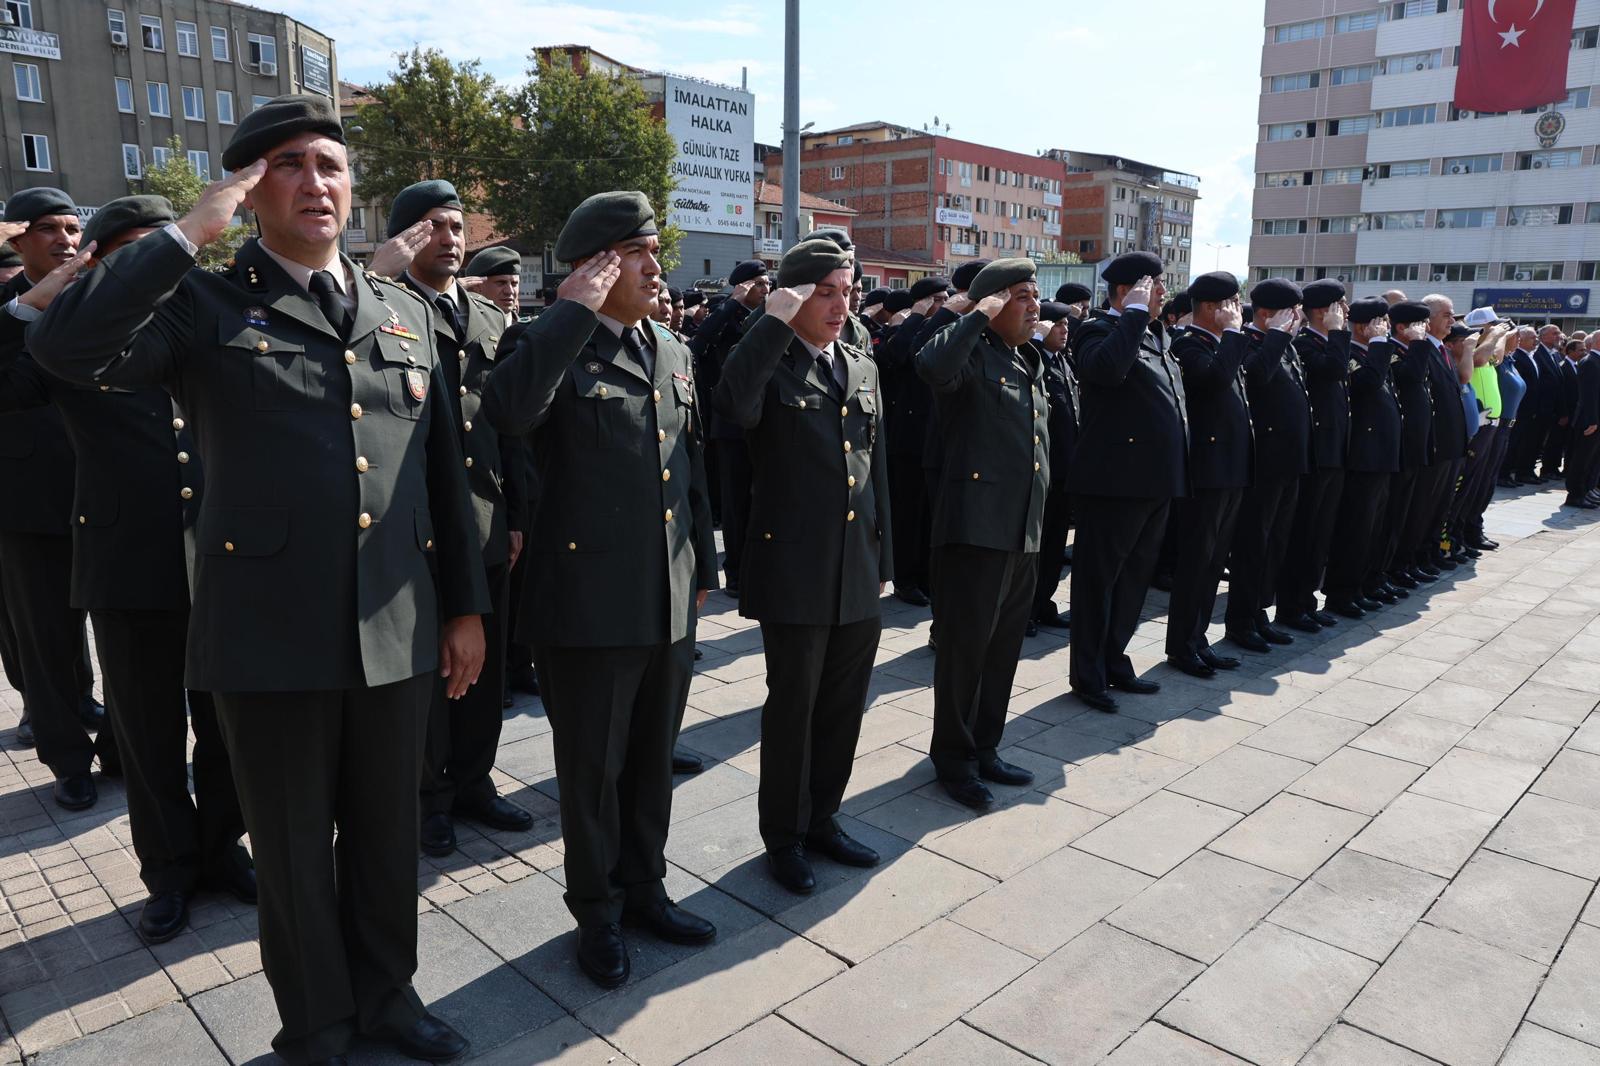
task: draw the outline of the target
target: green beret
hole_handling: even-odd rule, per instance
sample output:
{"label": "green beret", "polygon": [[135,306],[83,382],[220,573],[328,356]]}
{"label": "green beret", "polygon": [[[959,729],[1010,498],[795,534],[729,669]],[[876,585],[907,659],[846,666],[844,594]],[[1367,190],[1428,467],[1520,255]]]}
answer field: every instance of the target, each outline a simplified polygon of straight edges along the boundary
{"label": "green beret", "polygon": [[831,240],[819,238],[800,242],[789,249],[779,263],[777,281],[779,287],[791,287],[819,282],[831,272],[851,266],[852,257]]}
{"label": "green beret", "polygon": [[302,133],[316,132],[341,144],[345,143],[344,130],[333,102],[328,97],[312,94],[290,94],[276,97],[247,114],[235,129],[222,154],[222,166],[229,171],[236,171],[248,166],[277,146]]}
{"label": "green beret", "polygon": [[817,240],[826,240],[835,244],[839,249],[848,252],[854,248],[853,243],[849,235],[842,227],[822,227],[800,238],[802,242]]}
{"label": "green beret", "polygon": [[438,179],[414,183],[402,190],[396,197],[392,205],[388,221],[387,236],[391,238],[423,219],[431,210],[441,207],[465,210],[463,205],[454,187],[450,182]]}
{"label": "green beret", "polygon": [[573,211],[560,231],[554,249],[554,257],[562,263],[577,263],[617,243],[634,237],[658,234],[654,212],[645,193],[634,191],[615,191],[596,194],[586,199]]}
{"label": "green beret", "polygon": [[520,275],[521,257],[514,249],[504,246],[494,246],[480,250],[471,258],[464,271],[465,276],[488,277],[502,275]]}
{"label": "green beret", "polygon": [[62,190],[50,187],[33,187],[18,191],[6,202],[4,221],[30,223],[42,217],[61,215],[76,215],[76,208],[71,198]]}
{"label": "green beret", "polygon": [[22,265],[22,258],[9,243],[0,244],[0,268],[18,267]]}
{"label": "green beret", "polygon": [[967,291],[969,298],[975,301],[1008,289],[1013,285],[1033,279],[1037,271],[1033,260],[1028,258],[1007,258],[997,260],[982,268],[972,280]]}
{"label": "green beret", "polygon": [[95,213],[84,228],[81,239],[82,246],[96,241],[103,245],[131,229],[149,227],[160,227],[177,220],[171,202],[159,195],[136,195],[120,198],[109,202]]}

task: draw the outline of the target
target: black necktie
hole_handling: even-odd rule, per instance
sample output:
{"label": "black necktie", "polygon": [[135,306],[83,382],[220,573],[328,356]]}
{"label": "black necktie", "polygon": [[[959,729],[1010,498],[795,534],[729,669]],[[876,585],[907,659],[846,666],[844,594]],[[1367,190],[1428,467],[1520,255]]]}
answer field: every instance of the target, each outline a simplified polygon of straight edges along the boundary
{"label": "black necktie", "polygon": [[832,387],[832,391],[835,396],[842,395],[843,387],[838,360],[834,358],[828,350],[822,350],[816,358],[822,372],[823,377]]}
{"label": "black necktie", "polygon": [[341,338],[347,336],[349,319],[348,309],[336,287],[331,273],[324,270],[313,272],[309,280],[308,287],[310,294],[327,320]]}
{"label": "black necktie", "polygon": [[624,346],[644,370],[647,377],[653,380],[654,376],[654,370],[652,354],[637,327],[631,327],[624,330],[621,338]]}
{"label": "black necktie", "polygon": [[436,306],[450,326],[458,342],[462,339],[462,323],[460,317],[460,306],[447,295],[441,294],[436,297]]}

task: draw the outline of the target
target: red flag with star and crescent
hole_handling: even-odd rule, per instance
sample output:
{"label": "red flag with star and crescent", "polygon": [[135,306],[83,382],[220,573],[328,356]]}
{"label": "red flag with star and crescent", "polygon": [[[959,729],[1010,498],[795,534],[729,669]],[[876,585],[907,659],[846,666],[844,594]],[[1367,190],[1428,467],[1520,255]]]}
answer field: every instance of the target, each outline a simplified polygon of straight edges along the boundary
{"label": "red flag with star and crescent", "polygon": [[1560,101],[1568,95],[1567,77],[1570,41],[1575,19],[1576,0],[1465,0],[1460,60],[1456,81],[1454,102],[1458,109],[1491,112],[1515,111]]}

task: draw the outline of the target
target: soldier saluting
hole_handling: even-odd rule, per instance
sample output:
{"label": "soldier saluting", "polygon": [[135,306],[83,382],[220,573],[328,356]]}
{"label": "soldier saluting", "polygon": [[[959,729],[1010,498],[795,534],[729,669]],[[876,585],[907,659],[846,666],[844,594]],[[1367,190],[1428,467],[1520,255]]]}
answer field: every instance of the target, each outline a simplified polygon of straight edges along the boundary
{"label": "soldier saluting", "polygon": [[[410,982],[415,969],[419,757],[436,667],[457,699],[474,683],[485,655],[481,615],[490,607],[460,450],[442,395],[427,307],[402,288],[371,277],[337,252],[350,204],[350,177],[339,116],[322,96],[282,96],[254,110],[237,128],[222,158],[232,177],[209,187],[189,215],[125,249],[62,294],[29,330],[31,350],[44,368],[73,382],[129,388],[165,385],[188,414],[207,468],[206,492],[198,519],[194,595],[187,649],[187,685],[213,692],[257,865],[262,959],[282,1024],[272,1046],[289,1063],[341,1060],[356,1033],[392,1041],[410,1056],[443,1062],[466,1053],[467,1041],[426,1011]],[[242,205],[255,212],[261,232],[221,275],[195,269],[197,248],[215,239]]]}

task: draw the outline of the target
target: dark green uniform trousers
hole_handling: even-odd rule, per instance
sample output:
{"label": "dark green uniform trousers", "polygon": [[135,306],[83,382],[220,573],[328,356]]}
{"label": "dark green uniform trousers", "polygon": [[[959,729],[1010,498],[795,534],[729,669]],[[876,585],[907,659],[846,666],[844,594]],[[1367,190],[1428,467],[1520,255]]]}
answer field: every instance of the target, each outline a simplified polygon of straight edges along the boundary
{"label": "dark green uniform trousers", "polygon": [[216,693],[215,700],[254,854],[258,881],[261,956],[282,1024],[272,1048],[290,1064],[304,1064],[344,1053],[356,1032],[379,1037],[397,1035],[425,1013],[410,981],[416,969],[417,919],[418,792],[421,752],[435,674],[431,672],[373,688],[300,692]]}
{"label": "dark green uniform trousers", "polygon": [[506,631],[509,579],[506,565],[489,566],[486,573],[492,604],[492,613],[481,616],[485,635],[485,658],[478,682],[459,701],[450,701],[445,695],[446,679],[436,681],[429,717],[421,783],[421,816],[450,812],[455,805],[492,798],[495,791],[489,774],[494,765],[503,721],[502,695],[505,691]]}
{"label": "dark green uniform trousers", "polygon": [[822,832],[832,826],[850,776],[882,627],[881,617],[838,626],[822,626],[761,623],[769,691],[761,715],[760,789],[758,800],[760,833],[769,850],[800,843],[809,832]]}
{"label": "dark green uniform trousers", "polygon": [[1012,552],[961,544],[946,544],[933,549],[934,609],[938,632],[934,679],[935,704],[930,756],[941,780],[965,780],[976,776],[980,759],[994,755],[1001,741],[1013,681],[1030,612],[1038,564],[1037,553]]}
{"label": "dark green uniform trousers", "polygon": [[[143,882],[151,892],[192,891],[203,878],[243,859],[236,849],[244,824],[226,751],[221,738],[211,695],[196,691],[185,695],[184,672],[188,611],[90,611],[102,667],[108,713],[115,726],[124,769],[131,834]],[[191,720],[195,736],[193,760],[194,798],[190,800],[187,739]]]}
{"label": "dark green uniform trousers", "polygon": [[535,647],[542,699],[551,724],[562,821],[567,906],[581,927],[618,923],[625,906],[643,906],[666,895],[662,883],[672,795],[671,753],[680,727],[693,670],[694,641],[691,636],[672,644],[609,648]]}

